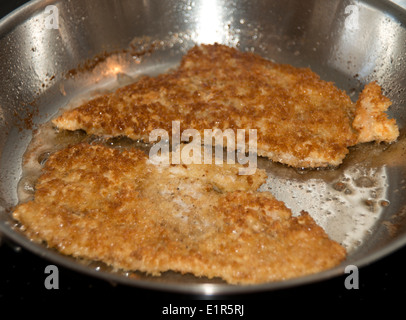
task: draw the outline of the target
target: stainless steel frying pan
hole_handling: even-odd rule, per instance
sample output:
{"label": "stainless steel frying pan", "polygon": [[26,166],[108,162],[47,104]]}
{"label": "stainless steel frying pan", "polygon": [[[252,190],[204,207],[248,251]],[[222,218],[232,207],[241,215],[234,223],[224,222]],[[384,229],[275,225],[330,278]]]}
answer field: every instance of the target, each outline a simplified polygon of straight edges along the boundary
{"label": "stainless steel frying pan", "polygon": [[[388,1],[360,1],[320,0],[300,1],[208,0],[180,1],[118,0],[80,0],[50,1],[37,0],[28,3],[0,21],[0,72],[2,79],[0,89],[0,233],[37,254],[60,264],[89,275],[128,285],[190,293],[217,294],[270,290],[323,280],[342,274],[347,265],[363,266],[387,255],[406,243],[406,145],[403,138],[406,119],[406,10]],[[131,275],[111,271],[108,267],[95,263],[83,263],[32,242],[14,228],[15,223],[11,217],[12,207],[18,203],[17,188],[21,175],[21,159],[36,127],[50,119],[58,109],[95,90],[124,84],[142,74],[156,74],[175,66],[186,51],[195,44],[214,42],[237,46],[241,50],[253,51],[276,62],[311,68],[324,79],[335,83],[355,100],[366,82],[377,80],[393,103],[389,115],[397,119],[401,132],[400,142],[389,146],[370,145],[352,150],[342,167],[334,171],[311,172],[306,174],[262,160],[260,164],[268,170],[271,182],[266,186],[290,206],[307,209],[334,239],[343,242],[347,241],[350,248],[348,258],[343,264],[325,272],[301,278],[252,286],[232,286],[216,281],[169,273],[157,278],[135,273]],[[361,179],[372,179],[376,189]],[[347,189],[338,188],[337,182],[346,185]],[[316,197],[324,200],[314,206]]]}

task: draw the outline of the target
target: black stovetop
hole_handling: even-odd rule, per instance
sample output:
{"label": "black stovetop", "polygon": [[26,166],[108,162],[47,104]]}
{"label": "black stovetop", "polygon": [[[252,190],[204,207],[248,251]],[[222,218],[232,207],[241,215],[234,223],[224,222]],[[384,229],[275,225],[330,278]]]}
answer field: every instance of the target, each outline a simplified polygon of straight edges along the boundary
{"label": "black stovetop", "polygon": [[[46,267],[54,263],[38,256],[22,248],[7,240],[3,240],[0,250],[0,306],[3,298],[7,300],[48,302],[60,298],[66,301],[86,299],[94,299],[102,301],[108,297],[109,301],[142,300],[162,300],[207,299],[207,297],[163,292],[111,283],[101,279],[91,277],[58,265],[58,289],[46,289],[45,280],[51,273],[45,273]],[[250,294],[211,297],[210,299],[255,300],[269,300],[268,307],[276,306],[288,301],[299,301],[319,304],[324,301],[342,303],[364,301],[375,301],[378,297],[380,301],[393,301],[397,298],[406,297],[406,279],[405,266],[406,248],[402,248],[388,256],[359,269],[359,288],[348,290],[345,285],[347,274],[323,281],[287,289]]]}

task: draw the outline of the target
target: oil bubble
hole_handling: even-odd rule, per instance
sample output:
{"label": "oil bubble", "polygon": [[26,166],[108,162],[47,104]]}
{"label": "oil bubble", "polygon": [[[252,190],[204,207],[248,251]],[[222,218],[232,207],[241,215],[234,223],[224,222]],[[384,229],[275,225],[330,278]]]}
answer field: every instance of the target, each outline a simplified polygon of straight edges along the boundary
{"label": "oil bubble", "polygon": [[345,190],[347,187],[345,183],[341,182],[338,182],[333,185],[334,190],[339,191],[340,191],[340,192]]}
{"label": "oil bubble", "polygon": [[354,182],[357,187],[364,188],[370,188],[374,187],[375,183],[370,177],[366,176],[362,176],[354,180]]}
{"label": "oil bubble", "polygon": [[46,151],[48,152],[41,153],[38,157],[37,159],[39,164],[42,166],[45,164],[49,157],[51,153],[52,152]]}
{"label": "oil bubble", "polygon": [[384,207],[388,207],[390,204],[391,203],[387,200],[381,200],[380,203],[381,206]]}

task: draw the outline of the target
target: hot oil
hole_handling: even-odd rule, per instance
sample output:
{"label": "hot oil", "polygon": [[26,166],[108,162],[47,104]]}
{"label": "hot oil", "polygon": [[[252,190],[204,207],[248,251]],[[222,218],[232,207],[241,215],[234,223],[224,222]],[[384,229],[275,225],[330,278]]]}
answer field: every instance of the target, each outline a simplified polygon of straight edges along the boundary
{"label": "hot oil", "polygon": [[[268,178],[265,184],[260,187],[260,191],[269,191],[279,200],[283,201],[292,211],[294,215],[298,215],[303,210],[308,212],[330,237],[343,245],[349,253],[363,243],[371,233],[383,210],[390,204],[386,197],[388,188],[388,179],[386,168],[381,159],[385,152],[390,152],[387,147],[370,144],[356,147],[352,150],[343,164],[339,168],[316,170],[304,170],[296,169],[272,162],[263,158],[258,159],[258,167],[267,170]],[[138,148],[147,152],[149,148],[148,144],[126,138],[100,138],[88,135],[83,131],[59,131],[54,128],[51,123],[46,123],[38,129],[24,157],[23,174],[19,184],[18,195],[21,203],[33,199],[36,182],[41,173],[41,169],[51,154],[70,145],[82,142],[93,144],[101,144],[114,148]],[[371,153],[375,152],[375,157],[371,157]]]}
{"label": "hot oil", "polygon": [[[269,191],[279,200],[283,201],[292,211],[294,215],[298,215],[303,210],[308,212],[330,237],[343,245],[349,253],[367,240],[380,216],[383,210],[391,204],[387,199],[388,181],[387,164],[396,165],[396,161],[404,160],[406,140],[403,135],[398,142],[391,145],[364,144],[351,149],[343,164],[339,168],[316,170],[299,170],[275,163],[263,158],[258,158],[258,167],[267,170],[268,178],[265,184],[260,187],[260,191]],[[33,199],[35,191],[35,184],[48,157],[56,151],[76,143],[85,142],[93,144],[101,144],[115,148],[129,148],[133,147],[148,151],[150,145],[137,141],[133,141],[127,138],[108,138],[104,139],[88,135],[83,131],[59,131],[53,127],[52,123],[48,122],[39,127],[33,134],[33,138],[24,156],[22,176],[18,188],[19,202],[25,202]],[[123,81],[129,82],[129,77],[120,75],[117,86]],[[76,106],[82,97],[64,109]]]}
{"label": "hot oil", "polygon": [[51,154],[68,146],[80,143],[99,144],[114,148],[137,148],[147,152],[150,146],[144,142],[131,140],[125,137],[107,138],[98,137],[91,135],[87,135],[85,131],[80,130],[74,131],[60,131],[53,127],[52,123],[48,122],[41,126],[34,134],[32,141],[28,147],[23,159],[22,175],[18,187],[18,197],[20,203],[28,201],[33,199],[35,191],[35,185],[37,180],[41,174],[41,170]]}
{"label": "hot oil", "polygon": [[[60,131],[55,128],[50,121],[39,126],[33,133],[32,139],[23,157],[22,166],[22,174],[18,185],[17,194],[20,203],[32,200],[35,192],[35,184],[41,173],[41,169],[50,155],[55,152],[70,145],[82,142],[93,143],[103,143],[112,147],[127,146],[132,145],[138,147],[146,145],[138,142],[134,142],[124,138],[120,138],[104,139],[93,136],[88,136],[83,130],[71,131]],[[84,102],[101,94],[112,92],[118,88],[130,84],[136,80],[144,74],[130,75],[123,73],[117,73],[115,80],[108,81],[102,85],[98,84],[96,88],[84,90],[81,94],[71,100],[67,105],[62,107],[55,115],[56,117],[65,111],[75,108]],[[158,68],[157,74],[169,66],[165,66]]]}
{"label": "hot oil", "polygon": [[366,241],[372,234],[375,226],[384,211],[390,205],[387,194],[389,188],[388,175],[388,168],[395,165],[405,157],[405,147],[406,139],[402,136],[399,141],[391,145],[370,143],[357,146],[352,148],[341,166],[334,168],[315,170],[305,170],[295,169],[263,159],[259,159],[258,167],[263,168],[268,172],[268,178],[265,184],[261,186],[260,191],[269,191],[279,200],[283,201],[292,211],[294,215],[299,215],[302,210],[307,211],[326,232],[330,237],[340,243],[346,248],[348,253],[352,252]]}
{"label": "hot oil", "polygon": [[285,178],[281,176],[270,174],[266,183],[259,190],[264,191],[269,191],[279,200],[283,201],[292,211],[294,215],[298,215],[303,210],[311,214],[317,224],[321,226],[332,239],[340,243],[350,252],[359,246],[370,234],[382,211],[383,207],[387,205],[386,194],[388,185],[385,167],[373,168],[366,168],[361,163],[345,169],[335,169],[336,178],[332,180],[309,176],[302,176],[297,172],[298,178]]}

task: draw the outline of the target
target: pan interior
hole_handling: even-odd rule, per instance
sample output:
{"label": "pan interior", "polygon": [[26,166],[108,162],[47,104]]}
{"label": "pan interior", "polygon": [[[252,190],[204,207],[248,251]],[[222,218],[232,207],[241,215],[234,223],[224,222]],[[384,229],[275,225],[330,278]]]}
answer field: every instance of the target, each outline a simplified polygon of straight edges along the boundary
{"label": "pan interior", "polygon": [[[406,200],[402,196],[406,190],[405,146],[405,73],[406,31],[404,27],[405,15],[401,9],[387,2],[315,1],[256,1],[255,5],[248,1],[155,1],[124,1],[99,4],[93,0],[80,1],[52,1],[58,13],[59,21],[58,29],[49,29],[45,23],[49,13],[44,7],[51,2],[33,1],[0,22],[0,55],[3,61],[0,70],[6,79],[0,89],[0,231],[22,245],[50,259],[87,273],[127,284],[191,292],[206,293],[208,283],[212,285],[210,293],[216,293],[271,289],[318,280],[341,273],[347,264],[363,265],[381,257],[404,244],[406,224],[404,220]],[[260,190],[269,190],[297,214],[302,210],[308,211],[333,239],[343,244],[350,254],[343,265],[318,275],[247,288],[223,285],[218,279],[211,280],[169,272],[158,278],[138,273],[126,273],[114,272],[101,263],[75,260],[58,254],[42,245],[32,243],[16,230],[11,215],[12,208],[19,200],[32,195],[32,184],[38,172],[38,162],[31,168],[22,168],[22,158],[30,143],[47,134],[49,145],[43,145],[37,150],[36,159],[68,143],[87,138],[77,133],[63,137],[55,137],[51,128],[45,125],[60,109],[76,105],[83,100],[134,81],[143,74],[156,75],[176,66],[184,53],[195,44],[218,42],[237,47],[243,51],[252,51],[279,63],[287,63],[300,67],[308,67],[350,94],[354,101],[366,83],[377,80],[393,103],[389,113],[396,118],[401,130],[401,137],[397,143],[390,145],[367,144],[352,148],[343,165],[333,170],[297,170],[259,158],[258,166],[267,170],[269,178]],[[124,145],[129,141],[117,141]]]}

